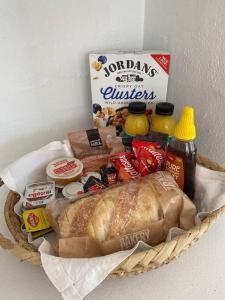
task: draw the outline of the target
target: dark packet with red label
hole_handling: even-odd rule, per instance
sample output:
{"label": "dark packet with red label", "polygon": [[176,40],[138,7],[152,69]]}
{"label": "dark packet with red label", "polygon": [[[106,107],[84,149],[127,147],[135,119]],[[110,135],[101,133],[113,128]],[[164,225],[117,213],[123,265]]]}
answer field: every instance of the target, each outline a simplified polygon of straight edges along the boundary
{"label": "dark packet with red label", "polygon": [[100,169],[100,173],[103,181],[108,185],[112,185],[117,183],[117,171],[115,167],[113,166],[109,167],[103,167]]}
{"label": "dark packet with red label", "polygon": [[84,191],[87,192],[92,192],[97,191],[103,189],[107,187],[105,183],[99,179],[93,176],[90,176],[84,186]]}
{"label": "dark packet with red label", "polygon": [[133,140],[132,142],[133,150],[138,162],[137,168],[142,177],[146,175],[157,171],[162,170],[164,164],[165,156],[165,152],[162,148],[159,143],[144,141],[137,140]]}
{"label": "dark packet with red label", "polygon": [[128,181],[136,178],[140,176],[139,172],[136,170],[134,160],[134,153],[132,152],[121,152],[111,155],[110,159],[111,161],[114,165],[118,173],[118,180],[121,181]]}

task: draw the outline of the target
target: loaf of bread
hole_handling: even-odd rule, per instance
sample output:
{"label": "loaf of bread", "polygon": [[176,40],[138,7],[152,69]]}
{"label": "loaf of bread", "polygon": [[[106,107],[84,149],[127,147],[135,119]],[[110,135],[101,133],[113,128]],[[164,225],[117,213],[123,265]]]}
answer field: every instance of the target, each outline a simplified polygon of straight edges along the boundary
{"label": "loaf of bread", "polygon": [[[190,229],[194,224],[194,218],[196,211],[195,206],[179,188],[170,174],[166,172],[157,172],[122,185],[113,187],[102,192],[83,198],[78,201],[67,206],[65,210],[60,215],[57,220],[60,237],[63,238],[80,237],[87,236],[103,245],[108,242],[109,247],[113,247],[115,251],[122,245],[129,245],[122,248],[128,248],[133,243],[113,243],[111,242],[131,234],[138,233],[138,239],[142,239],[151,244],[155,244],[163,240],[171,227],[177,226],[184,229]],[[146,233],[145,229],[148,229],[148,233]],[[107,253],[113,252],[106,250]]]}

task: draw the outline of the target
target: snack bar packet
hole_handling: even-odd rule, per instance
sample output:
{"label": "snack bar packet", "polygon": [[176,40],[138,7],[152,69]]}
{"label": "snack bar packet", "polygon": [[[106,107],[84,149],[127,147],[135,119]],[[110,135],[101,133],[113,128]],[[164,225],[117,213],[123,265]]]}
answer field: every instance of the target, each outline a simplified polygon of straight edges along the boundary
{"label": "snack bar packet", "polygon": [[160,171],[153,174],[113,186],[109,188],[85,197],[67,205],[64,209],[61,202],[56,201],[54,206],[51,202],[46,209],[50,215],[51,224],[58,234],[59,239],[58,246],[59,255],[65,257],[90,257],[109,254],[115,252],[132,248],[140,240],[150,245],[156,245],[165,240],[171,228],[176,227],[187,230],[194,226],[195,222],[196,209],[192,201],[179,188],[172,176],[168,172]]}
{"label": "snack bar packet", "polygon": [[145,141],[135,140],[133,140],[132,143],[134,153],[137,159],[138,165],[137,163],[137,168],[142,177],[143,176],[144,176],[151,173],[162,170],[165,158],[165,152],[158,143]]}
{"label": "snack bar packet", "polygon": [[136,170],[134,162],[134,155],[133,153],[125,152],[118,152],[120,153],[115,153],[110,156],[110,159],[111,161],[114,165],[118,173],[118,180],[121,181],[128,181],[139,177],[140,175],[138,171]]}
{"label": "snack bar packet", "polygon": [[115,127],[111,126],[103,128],[86,130],[81,130],[73,132],[70,132],[67,134],[74,156],[80,159],[90,156],[108,154],[110,153],[110,149],[108,147],[106,142],[107,138],[107,136],[116,137],[116,131]]}

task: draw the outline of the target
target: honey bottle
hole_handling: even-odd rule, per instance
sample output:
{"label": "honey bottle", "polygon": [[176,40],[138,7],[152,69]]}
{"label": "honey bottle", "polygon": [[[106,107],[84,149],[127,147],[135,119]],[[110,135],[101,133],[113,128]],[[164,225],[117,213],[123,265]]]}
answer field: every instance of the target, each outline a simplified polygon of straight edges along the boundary
{"label": "honey bottle", "polygon": [[197,149],[194,141],[196,137],[196,131],[194,123],[194,111],[193,107],[185,106],[182,112],[181,117],[174,131],[173,137],[168,145],[167,150],[165,165],[165,170],[170,172],[175,179],[179,186],[186,194],[190,199],[194,200],[195,188],[195,173],[196,167]]}

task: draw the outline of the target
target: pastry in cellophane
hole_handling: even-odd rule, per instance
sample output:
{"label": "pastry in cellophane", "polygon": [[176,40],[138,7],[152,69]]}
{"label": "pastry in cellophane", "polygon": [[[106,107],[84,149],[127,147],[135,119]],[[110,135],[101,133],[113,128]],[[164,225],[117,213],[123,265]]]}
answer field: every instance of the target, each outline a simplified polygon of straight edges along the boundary
{"label": "pastry in cellophane", "polygon": [[85,196],[76,202],[64,205],[63,201],[54,201],[47,206],[47,212],[51,225],[58,234],[59,238],[59,255],[63,257],[82,257],[82,249],[84,250],[83,257],[89,257],[109,254],[117,251],[130,249],[140,240],[148,244],[153,246],[165,240],[169,230],[173,227],[179,227],[182,229],[187,230],[194,226],[194,220],[196,213],[196,209],[194,205],[186,195],[181,191],[171,175],[166,172],[161,171],[128,182],[111,187],[89,196]]}

